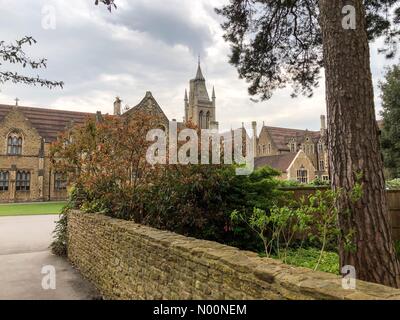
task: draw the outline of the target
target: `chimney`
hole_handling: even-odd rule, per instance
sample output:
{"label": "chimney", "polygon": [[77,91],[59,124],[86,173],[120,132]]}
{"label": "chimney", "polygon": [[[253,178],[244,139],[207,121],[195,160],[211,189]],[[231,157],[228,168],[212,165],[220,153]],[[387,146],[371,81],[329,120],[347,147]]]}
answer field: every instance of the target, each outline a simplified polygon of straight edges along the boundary
{"label": "chimney", "polygon": [[253,151],[254,157],[257,157],[257,122],[255,121],[252,122],[253,136]]}
{"label": "chimney", "polygon": [[114,115],[121,115],[121,104],[122,100],[118,97],[116,97],[116,101],[114,103]]}
{"label": "chimney", "polygon": [[321,124],[320,129],[321,127],[320,131],[321,129],[321,135],[324,135],[326,130],[326,119],[325,115],[321,115],[320,120],[321,120]]}
{"label": "chimney", "polygon": [[98,123],[102,122],[103,118],[101,112],[102,111],[97,111],[96,114],[96,123]]}

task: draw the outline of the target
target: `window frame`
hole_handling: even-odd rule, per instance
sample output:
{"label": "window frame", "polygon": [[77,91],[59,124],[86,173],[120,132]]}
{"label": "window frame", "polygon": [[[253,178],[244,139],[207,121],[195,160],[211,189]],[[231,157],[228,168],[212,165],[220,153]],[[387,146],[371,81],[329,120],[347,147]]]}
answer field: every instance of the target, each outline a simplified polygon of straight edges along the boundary
{"label": "window frame", "polygon": [[15,188],[17,192],[30,192],[31,180],[31,172],[27,170],[18,170],[16,174],[16,177]]}
{"label": "window frame", "polygon": [[7,155],[10,156],[18,156],[22,155],[23,147],[23,143],[24,139],[23,139],[22,135],[16,132],[12,132],[7,135],[7,141],[6,139],[7,145]]}
{"label": "window frame", "polygon": [[65,173],[61,172],[55,172],[54,175],[54,191],[59,192],[66,191],[67,189],[67,178]]}
{"label": "window frame", "polygon": [[309,180],[308,177],[308,170],[303,167],[305,166],[301,166],[300,169],[297,170],[297,181],[302,184],[307,184]]}
{"label": "window frame", "polygon": [[324,152],[324,145],[322,143],[318,143],[318,153],[320,153],[320,154]]}
{"label": "window frame", "polygon": [[325,171],[325,161],[323,160],[319,160],[319,170],[321,171]]}
{"label": "window frame", "polygon": [[0,192],[5,192],[9,191],[10,185],[10,172],[7,170],[0,170]]}

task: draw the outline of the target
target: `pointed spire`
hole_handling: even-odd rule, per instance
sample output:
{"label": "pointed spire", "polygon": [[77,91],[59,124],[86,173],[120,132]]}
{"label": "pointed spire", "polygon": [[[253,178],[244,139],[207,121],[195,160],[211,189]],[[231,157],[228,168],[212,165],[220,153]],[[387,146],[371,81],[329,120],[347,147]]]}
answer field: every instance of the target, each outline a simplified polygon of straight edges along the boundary
{"label": "pointed spire", "polygon": [[188,100],[187,88],[186,90],[185,88],[185,96],[184,101],[187,102]]}
{"label": "pointed spire", "polygon": [[212,98],[212,99],[216,99],[215,88],[213,85]]}
{"label": "pointed spire", "polygon": [[195,80],[205,80],[204,76],[203,76],[201,68],[200,56],[199,54],[198,61],[198,67],[196,76]]}

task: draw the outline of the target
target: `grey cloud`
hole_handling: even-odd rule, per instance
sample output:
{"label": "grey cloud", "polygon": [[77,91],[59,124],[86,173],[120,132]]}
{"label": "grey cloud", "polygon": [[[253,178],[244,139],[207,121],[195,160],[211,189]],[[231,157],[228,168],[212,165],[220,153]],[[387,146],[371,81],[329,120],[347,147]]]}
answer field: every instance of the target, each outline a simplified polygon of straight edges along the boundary
{"label": "grey cloud", "polygon": [[[316,90],[314,98],[290,99],[290,90],[277,92],[271,100],[256,104],[251,102],[248,95],[246,82],[238,79],[237,72],[228,62],[229,46],[220,38],[217,18],[213,12],[214,2],[209,0],[196,0],[196,4],[204,9],[200,13],[193,10],[193,0],[131,0],[111,14],[93,6],[91,0],[86,7],[77,1],[45,0],[21,0],[15,1],[5,0],[0,23],[0,38],[9,41],[25,35],[32,35],[38,40],[38,44],[26,49],[30,56],[48,58],[48,69],[38,72],[45,78],[65,81],[66,85],[64,91],[10,84],[1,85],[0,103],[12,103],[17,95],[23,104],[76,110],[112,112],[112,99],[117,95],[121,96],[126,104],[133,105],[139,102],[146,90],[151,90],[170,118],[181,119],[183,114],[183,94],[190,78],[196,74],[196,54],[202,53],[203,70],[208,82],[209,91],[215,83],[217,95],[217,114],[222,128],[239,126],[242,121],[249,122],[253,120],[264,121],[269,125],[315,129],[319,128],[319,114],[325,110],[323,86]],[[57,9],[57,30],[45,30],[41,28],[42,8],[46,4],[53,4]],[[374,81],[382,77],[382,66],[389,63],[380,56],[373,55],[372,61]],[[70,11],[76,6],[83,9]]]}
{"label": "grey cloud", "polygon": [[154,0],[150,2],[148,1],[143,2],[139,1],[133,3],[131,8],[109,18],[110,20],[123,25],[133,30],[145,32],[152,38],[163,41],[169,45],[175,45],[180,44],[188,47],[194,54],[204,54],[206,48],[212,43],[212,36],[208,27],[205,23],[198,23],[191,20],[189,14],[191,6],[186,1],[172,1],[169,5],[167,1]]}

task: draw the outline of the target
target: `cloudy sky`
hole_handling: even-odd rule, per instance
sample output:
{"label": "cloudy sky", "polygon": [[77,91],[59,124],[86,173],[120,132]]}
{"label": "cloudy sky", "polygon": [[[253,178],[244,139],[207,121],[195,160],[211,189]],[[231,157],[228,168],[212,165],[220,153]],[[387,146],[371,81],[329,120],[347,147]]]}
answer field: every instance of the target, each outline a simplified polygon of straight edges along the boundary
{"label": "cloudy sky", "polygon": [[[240,126],[242,122],[258,121],[260,125],[264,122],[268,125],[319,130],[319,115],[325,113],[325,103],[323,79],[313,98],[290,98],[290,89],[278,91],[271,100],[258,103],[252,102],[247,93],[247,83],[243,80],[239,80],[235,68],[228,64],[229,45],[223,41],[220,20],[213,9],[224,4],[228,0],[117,0],[118,9],[111,14],[102,7],[94,7],[94,0],[69,1],[65,0],[0,0],[2,11],[0,23],[0,39],[9,42],[27,35],[32,36],[39,42],[26,50],[32,58],[47,57],[49,67],[38,74],[52,80],[61,80],[65,82],[65,89],[49,89],[11,84],[1,85],[0,104],[14,104],[17,96],[20,100],[20,105],[91,112],[100,110],[104,113],[112,113],[115,97],[120,95],[125,105],[134,106],[142,99],[146,91],[151,91],[169,118],[182,119],[184,90],[188,87],[189,80],[195,76],[198,55],[201,54],[202,66],[209,90],[215,85],[217,97],[217,119],[223,129]],[[384,67],[396,61],[387,61],[377,53],[377,44],[371,46],[373,76],[375,85],[382,78]],[[376,100],[379,112],[379,91],[376,91]],[[55,21],[55,28],[48,27]],[[25,74],[37,75],[26,70]]]}

